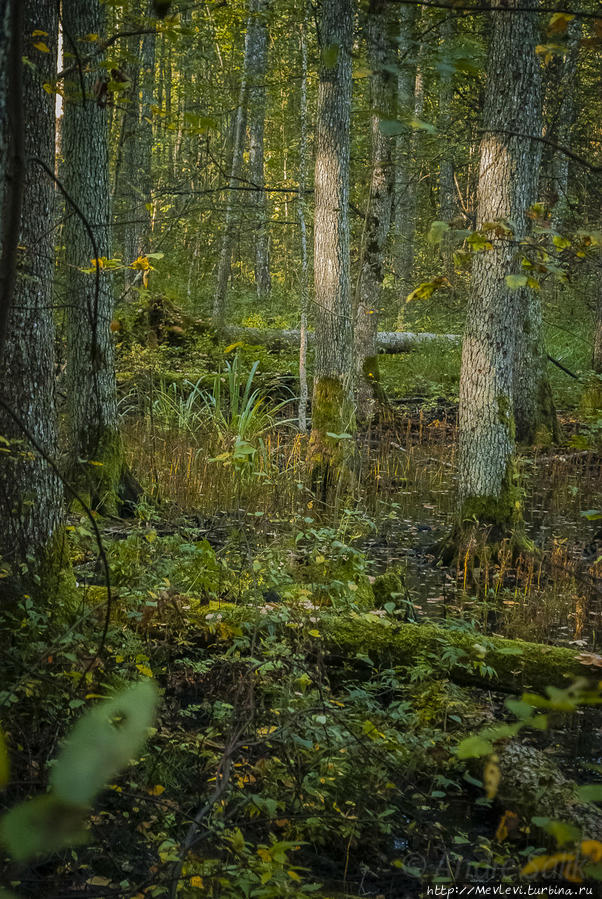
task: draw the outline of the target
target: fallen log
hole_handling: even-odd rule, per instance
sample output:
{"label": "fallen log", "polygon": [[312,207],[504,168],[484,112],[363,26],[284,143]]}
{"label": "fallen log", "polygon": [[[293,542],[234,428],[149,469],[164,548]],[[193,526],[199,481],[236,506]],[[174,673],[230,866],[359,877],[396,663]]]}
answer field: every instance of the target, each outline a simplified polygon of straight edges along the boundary
{"label": "fallen log", "polygon": [[[382,354],[398,354],[408,352],[421,346],[438,341],[452,345],[459,345],[462,337],[452,334],[439,334],[424,332],[387,331],[378,333],[377,338],[378,351]],[[234,342],[240,341],[252,345],[261,345],[273,350],[278,350],[299,345],[300,337],[300,331],[296,329],[285,330],[248,328],[237,326],[226,326],[222,332],[227,340]],[[314,341],[314,335],[311,331],[308,336],[310,346]]]}
{"label": "fallen log", "polygon": [[375,616],[365,615],[360,618],[343,617],[323,619],[322,632],[330,653],[339,653],[351,661],[357,654],[369,657],[373,662],[390,667],[402,666],[409,667],[425,659],[432,659],[433,667],[445,667],[450,679],[459,684],[475,684],[508,692],[520,692],[527,688],[541,691],[547,686],[565,687],[579,677],[600,676],[601,657],[586,653],[577,653],[571,649],[488,635],[484,636],[460,629],[443,627],[433,623],[392,623],[384,618],[371,622]]}
{"label": "fallen log", "polygon": [[[320,635],[312,637],[317,649],[328,656],[329,664],[334,667],[345,664],[366,665],[366,658],[379,667],[410,667],[427,662],[432,664],[433,670],[459,684],[478,686],[510,693],[520,693],[527,689],[542,692],[547,686],[566,687],[579,678],[600,677],[602,657],[589,653],[578,653],[568,648],[545,645],[493,635],[482,635],[456,628],[449,628],[430,622],[400,623],[387,617],[372,613],[337,615],[322,612],[317,623],[308,626]],[[267,609],[262,613],[248,607],[232,607],[210,613],[209,627],[216,616],[237,625],[245,624],[261,632],[263,625],[273,629],[273,612]]]}

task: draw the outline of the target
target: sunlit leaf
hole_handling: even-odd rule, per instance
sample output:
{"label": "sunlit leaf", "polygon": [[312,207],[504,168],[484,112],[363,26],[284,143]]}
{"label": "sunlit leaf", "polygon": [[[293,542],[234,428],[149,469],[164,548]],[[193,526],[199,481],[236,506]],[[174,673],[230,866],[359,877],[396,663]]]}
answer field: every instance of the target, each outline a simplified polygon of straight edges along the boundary
{"label": "sunlit leaf", "polygon": [[528,280],[527,275],[517,274],[511,274],[505,276],[505,281],[507,285],[510,289],[518,289],[527,286]]}

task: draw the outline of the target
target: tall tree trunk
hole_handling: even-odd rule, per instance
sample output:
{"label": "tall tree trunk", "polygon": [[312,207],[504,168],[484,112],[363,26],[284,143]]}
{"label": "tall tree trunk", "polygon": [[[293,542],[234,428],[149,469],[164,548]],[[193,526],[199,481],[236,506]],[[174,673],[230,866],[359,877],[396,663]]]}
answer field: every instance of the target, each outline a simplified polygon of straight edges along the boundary
{"label": "tall tree trunk", "polygon": [[301,62],[300,117],[298,211],[301,259],[300,296],[300,338],[299,361],[299,412],[298,416],[299,430],[304,434],[307,429],[307,416],[308,394],[307,363],[309,295],[309,277],[306,217],[307,147],[307,81],[308,61],[306,32],[307,28],[307,7],[304,7],[304,17],[300,40]]}
{"label": "tall tree trunk", "polygon": [[371,0],[367,16],[366,31],[368,50],[368,64],[371,70],[370,88],[371,122],[371,175],[361,258],[355,324],[356,401],[358,417],[368,423],[374,414],[375,401],[380,397],[378,354],[376,345],[382,286],[384,275],[384,253],[390,225],[394,173],[393,169],[394,137],[384,133],[381,127],[381,120],[391,120],[395,114],[397,98],[397,80],[395,73],[397,35],[393,17],[398,11],[386,0]]}
{"label": "tall tree trunk", "polygon": [[[83,70],[80,83],[79,70],[67,84],[62,138],[64,159],[63,179],[68,194],[86,219],[87,226],[69,203],[66,214],[63,237],[65,248],[66,274],[65,278],[67,351],[68,409],[73,474],[86,485],[95,506],[112,508],[121,472],[122,456],[117,417],[114,354],[110,326],[113,316],[112,278],[103,270],[102,259],[110,256],[110,207],[106,95],[106,74],[96,61]],[[84,4],[71,0],[63,0],[63,17],[67,46],[80,46],[85,35],[104,33],[104,16],[99,0],[89,0]]]}
{"label": "tall tree trunk", "polygon": [[254,36],[250,40],[250,51],[248,63],[249,110],[248,115],[249,141],[249,174],[251,183],[258,189],[252,194],[255,216],[255,279],[258,298],[263,299],[268,295],[271,287],[269,260],[269,238],[267,226],[267,202],[265,190],[264,159],[264,140],[266,105],[266,85],[268,50],[268,35],[265,17],[268,7],[266,0],[253,0],[251,9],[252,19],[249,24]]}
{"label": "tall tree trunk", "polygon": [[[452,124],[453,80],[452,72],[448,69],[444,68],[440,75],[438,129],[443,138],[441,142],[439,169],[439,201],[438,220],[450,223],[455,218],[457,210],[454,179],[453,145],[451,132]],[[441,37],[445,57],[445,50],[450,51],[455,31],[455,21],[448,13],[441,26]],[[451,247],[449,233],[444,233],[441,243],[441,252],[446,269],[451,267]]]}
{"label": "tall tree trunk", "polygon": [[[416,227],[417,189],[419,174],[418,158],[420,139],[420,130],[409,127],[404,129],[397,142],[397,158],[395,188],[395,204],[394,223],[395,237],[394,266],[397,278],[405,291],[410,289],[414,264],[414,243]],[[402,60],[398,85],[399,100],[403,105],[402,114],[422,119],[424,106],[424,66],[425,44],[421,44],[417,64]],[[402,55],[411,58],[416,15],[415,7],[402,7],[402,15],[400,37],[400,51]],[[411,81],[411,95],[408,90]]]}
{"label": "tall tree trunk", "polygon": [[[150,206],[152,194],[152,128],[151,107],[153,101],[156,35],[154,31],[148,34],[131,36],[128,40],[128,51],[132,60],[126,73],[130,83],[126,105],[124,110],[115,178],[115,197],[114,206],[126,220],[123,229],[123,255],[125,263],[129,265],[148,251],[151,228]],[[136,19],[130,24],[134,31],[142,20],[148,28],[148,18],[152,16],[153,4],[144,0],[139,1],[136,7]],[[140,273],[126,267],[125,274],[126,286],[135,282]]]}
{"label": "tall tree trunk", "polygon": [[[39,158],[53,173],[55,150],[55,98],[42,87],[55,79],[58,36],[58,5],[55,0],[25,0],[24,9],[26,41],[23,52],[32,65],[25,65],[23,75],[23,106],[25,114],[25,151],[28,161],[25,177],[19,244],[21,248],[15,298],[8,319],[8,339],[0,363],[0,387],[2,402],[17,415],[44,454],[51,459],[57,459],[57,423],[55,401],[54,329],[52,310],[52,291],[54,264],[55,189],[51,179],[34,160]],[[0,409],[0,436],[10,442],[0,460],[0,568],[10,570],[9,592],[17,596],[27,592],[53,598],[65,566],[63,491],[60,479],[3,405]],[[44,41],[51,52],[42,52],[33,46],[36,39],[29,37],[37,30],[44,33]]]}
{"label": "tall tree trunk", "polygon": [[254,0],[250,0],[251,9],[247,24],[243,69],[234,126],[233,147],[226,203],[226,209],[217,274],[217,281],[214,295],[212,316],[214,324],[219,328],[225,324],[227,303],[227,291],[230,274],[232,251],[234,239],[234,216],[236,192],[242,169],[248,87],[248,75],[250,60],[253,51],[254,27],[255,15],[253,11]]}
{"label": "tall tree trunk", "polygon": [[[508,133],[533,134],[538,115],[537,60],[535,55],[536,25],[534,13],[518,11],[520,0],[510,0],[503,11],[497,5],[492,5],[492,31],[483,118],[477,224],[502,222],[513,229],[512,239],[491,228],[488,236],[494,248],[489,252],[475,254],[463,347],[460,386],[459,514],[461,522],[472,518],[495,525],[501,531],[512,524],[517,511],[512,479],[515,427],[513,409],[513,388],[516,327],[519,316],[520,293],[509,286],[505,277],[520,272],[520,241],[527,229],[527,211],[532,200],[536,175],[533,163],[534,142]],[[528,0],[528,7],[535,9],[535,0]]]}
{"label": "tall tree trunk", "polygon": [[0,0],[0,235],[3,235],[3,214],[5,181],[7,173],[6,168],[8,153],[8,137],[7,104],[9,91],[8,86],[8,56],[10,45],[11,29],[10,0]]}
{"label": "tall tree trunk", "polygon": [[[580,19],[575,19],[567,26],[566,45],[566,54],[561,64],[556,96],[552,102],[555,109],[555,120],[552,124],[553,139],[560,146],[569,147],[571,143],[571,133],[575,116],[575,103],[576,75],[580,41],[582,32],[582,25]],[[555,200],[552,210],[551,222],[554,230],[561,232],[566,225],[570,211],[569,194],[569,158],[564,153],[555,152],[551,160],[551,191]]]}
{"label": "tall tree trunk", "polygon": [[333,484],[347,455],[350,440],[337,436],[354,431],[353,392],[353,335],[350,275],[350,239],[348,213],[349,193],[350,119],[352,80],[351,52],[353,31],[353,0],[323,0],[320,35],[321,60],[319,80],[316,131],[314,244],[314,277],[316,312],[316,342],[314,387],[313,391],[311,447],[315,480],[320,477],[325,490]]}
{"label": "tall tree trunk", "polygon": [[[513,405],[516,439],[518,443],[530,445],[535,443],[546,444],[557,441],[559,437],[558,423],[548,373],[548,360],[544,342],[541,301],[539,292],[530,288],[523,288],[518,291],[519,313],[516,336],[513,383]],[[542,101],[540,68],[536,61],[532,79],[531,99],[523,121],[523,133],[540,136],[542,132]],[[530,159],[532,169],[525,181],[526,189],[532,191],[525,199],[529,207],[537,200],[542,155],[541,142],[537,141],[531,146]]]}

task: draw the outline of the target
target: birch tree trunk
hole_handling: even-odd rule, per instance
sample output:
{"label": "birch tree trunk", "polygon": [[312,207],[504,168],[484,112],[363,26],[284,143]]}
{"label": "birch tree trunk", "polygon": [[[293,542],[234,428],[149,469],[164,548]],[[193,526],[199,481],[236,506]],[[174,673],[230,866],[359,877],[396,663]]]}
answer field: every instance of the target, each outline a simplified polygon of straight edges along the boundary
{"label": "birch tree trunk", "polygon": [[316,311],[316,341],[311,440],[314,480],[321,476],[324,488],[334,483],[346,458],[350,440],[335,435],[354,432],[353,387],[353,335],[350,275],[350,239],[348,214],[349,192],[350,126],[352,75],[351,54],[353,30],[353,0],[323,0],[320,35],[321,56],[316,127],[314,250],[314,276]]}
{"label": "birch tree trunk", "polygon": [[[520,293],[507,285],[506,277],[520,272],[520,241],[527,229],[527,213],[534,191],[533,141],[506,133],[531,134],[537,117],[537,63],[534,51],[536,40],[535,13],[519,11],[521,0],[511,0],[502,11],[499,5],[492,5],[492,31],[484,106],[476,225],[503,223],[512,233],[493,228],[488,231],[493,250],[475,254],[463,346],[460,386],[459,435],[459,522],[473,519],[496,526],[493,531],[502,531],[511,525],[517,514],[517,500],[513,485],[513,456],[515,445],[515,426],[513,410],[513,388],[516,326],[519,318]],[[535,0],[528,0],[527,6],[535,10]]]}
{"label": "birch tree trunk", "polygon": [[218,264],[216,289],[214,294],[212,319],[216,327],[220,328],[224,325],[226,317],[228,283],[230,275],[231,261],[234,238],[234,210],[236,193],[235,188],[239,181],[242,169],[248,90],[248,75],[250,60],[253,50],[254,29],[253,25],[254,21],[253,5],[257,0],[250,0],[251,6],[247,25],[243,66],[239,97],[234,126],[233,148],[226,202],[225,218]]}
{"label": "birch tree trunk", "polygon": [[[414,244],[416,225],[417,197],[417,186],[419,175],[418,157],[420,140],[420,130],[407,127],[398,138],[397,147],[397,170],[395,186],[395,213],[394,217],[395,235],[394,269],[403,289],[409,291],[412,281],[412,275],[414,264]],[[418,53],[418,60],[413,65],[409,60],[401,65],[398,89],[400,100],[406,112],[418,119],[422,119],[424,107],[424,73],[420,57],[424,58],[425,48],[423,43]],[[403,56],[410,57],[413,51],[414,33],[416,14],[414,7],[402,7],[402,14],[400,38],[400,52]],[[408,81],[411,81],[411,96],[408,91]]]}
{"label": "birch tree trunk", "polygon": [[268,7],[266,0],[253,0],[249,24],[252,34],[248,64],[249,118],[249,174],[251,183],[258,189],[252,196],[254,208],[255,228],[255,279],[258,298],[263,300],[269,294],[271,287],[269,260],[269,238],[267,226],[267,202],[265,190],[264,157],[264,140],[266,105],[266,84],[268,53],[268,35],[265,17]]}
{"label": "birch tree trunk", "polygon": [[384,252],[389,231],[394,178],[393,163],[395,138],[381,131],[381,121],[394,118],[397,101],[397,79],[395,75],[396,49],[396,30],[393,16],[397,10],[386,0],[371,0],[367,15],[366,32],[369,66],[371,71],[370,86],[371,124],[371,174],[359,279],[357,305],[355,312],[355,342],[356,402],[358,417],[368,423],[373,416],[376,401],[380,395],[377,338],[382,286],[384,275]]}
{"label": "birch tree trunk", "polygon": [[307,374],[308,324],[309,298],[309,282],[305,194],[307,177],[307,79],[308,63],[306,31],[307,27],[307,8],[304,7],[304,18],[300,39],[301,63],[300,118],[298,213],[301,257],[300,298],[301,302],[300,324],[299,371],[299,408],[298,418],[299,430],[305,434],[307,428],[308,383]]}
{"label": "birch tree trunk", "polygon": [[[111,278],[102,268],[102,258],[110,256],[110,205],[106,95],[106,76],[100,64],[95,62],[86,67],[79,78],[79,71],[65,84],[66,92],[62,139],[64,159],[63,179],[66,190],[85,218],[88,228],[73,208],[67,204],[63,235],[66,267],[65,284],[66,308],[68,411],[70,434],[70,449],[73,475],[85,485],[95,506],[106,509],[113,507],[122,467],[122,454],[117,417],[114,354],[110,325],[113,318],[113,300]],[[104,16],[99,0],[89,0],[84,4],[71,0],[63,0],[63,17],[66,33],[75,44],[88,34],[104,34]],[[94,238],[94,249],[88,227]]]}
{"label": "birch tree trunk", "polygon": [[[54,0],[26,0],[24,7],[25,58],[33,64],[24,66],[22,100],[25,113],[25,153],[29,160],[26,169],[19,240],[20,255],[15,297],[8,319],[8,339],[0,363],[0,387],[2,402],[19,417],[44,454],[55,460],[58,454],[57,422],[55,400],[54,327],[52,309],[53,260],[55,239],[53,228],[56,218],[54,183],[32,158],[39,158],[53,173],[55,153],[55,97],[43,90],[43,83],[53,83],[56,73],[58,30],[58,6]],[[16,597],[28,591],[38,597],[54,598],[67,563],[64,541],[63,489],[59,478],[4,407],[0,407],[0,436],[10,444],[0,459],[0,568],[10,572],[11,578],[3,583],[3,594]],[[45,54],[34,48],[31,36],[37,30],[45,33],[44,41],[51,51]]]}

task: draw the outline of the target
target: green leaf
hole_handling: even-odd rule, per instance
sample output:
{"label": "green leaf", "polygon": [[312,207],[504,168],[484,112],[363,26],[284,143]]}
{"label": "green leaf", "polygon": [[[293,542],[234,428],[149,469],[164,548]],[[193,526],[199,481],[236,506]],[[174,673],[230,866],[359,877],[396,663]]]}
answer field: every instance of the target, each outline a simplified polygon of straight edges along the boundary
{"label": "green leaf", "polygon": [[322,64],[327,68],[333,68],[336,66],[338,59],[340,49],[338,44],[333,44],[322,49]]}
{"label": "green leaf", "polygon": [[518,289],[527,286],[528,280],[527,276],[522,274],[510,274],[505,277],[505,281],[507,286],[511,289]]}
{"label": "green leaf", "polygon": [[64,802],[52,794],[47,794],[17,805],[5,815],[0,823],[0,838],[12,856],[17,861],[25,861],[42,854],[49,854],[63,848],[84,842],[87,834],[84,828],[84,823],[89,811],[86,805],[80,806]]}
{"label": "green leaf", "polygon": [[395,120],[380,119],[379,124],[379,128],[382,134],[386,136],[397,136],[401,134],[406,130],[406,126],[402,122]]}
{"label": "green leaf", "polygon": [[576,796],[583,802],[602,802],[602,784],[588,784],[577,787]]}
{"label": "green leaf", "polygon": [[80,718],[68,737],[51,774],[50,783],[58,799],[66,803],[88,806],[105,784],[130,762],[139,750],[153,721],[157,698],[157,688],[150,679],[134,684],[110,699],[100,703]]}
{"label": "green leaf", "polygon": [[473,735],[463,740],[456,746],[454,752],[461,759],[477,758],[488,755],[493,751],[493,746],[490,741],[478,735]]}
{"label": "green leaf", "polygon": [[428,239],[429,243],[436,245],[441,243],[444,235],[450,228],[449,223],[442,221],[434,221],[430,227],[427,240]]}

